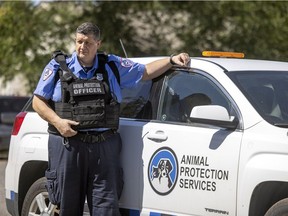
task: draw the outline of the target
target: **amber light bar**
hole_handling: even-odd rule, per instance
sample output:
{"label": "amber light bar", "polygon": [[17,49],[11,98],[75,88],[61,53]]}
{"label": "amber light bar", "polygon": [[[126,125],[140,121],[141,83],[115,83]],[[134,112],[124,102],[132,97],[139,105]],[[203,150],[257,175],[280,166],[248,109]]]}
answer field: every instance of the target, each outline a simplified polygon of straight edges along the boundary
{"label": "amber light bar", "polygon": [[244,58],[244,53],[236,52],[228,52],[212,51],[203,51],[202,54],[202,56],[209,57],[223,57],[238,58]]}

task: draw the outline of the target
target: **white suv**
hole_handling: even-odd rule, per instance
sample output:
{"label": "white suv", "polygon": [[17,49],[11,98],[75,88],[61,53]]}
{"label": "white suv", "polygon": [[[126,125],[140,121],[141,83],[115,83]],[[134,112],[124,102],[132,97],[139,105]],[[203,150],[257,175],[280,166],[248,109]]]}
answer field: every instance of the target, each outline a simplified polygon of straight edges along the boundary
{"label": "white suv", "polygon": [[[122,215],[197,215],[282,216],[288,213],[288,63],[280,62],[242,59],[194,57],[191,61],[190,67],[174,67],[162,76],[150,82],[144,82],[133,90],[124,89],[119,132],[123,138],[122,161],[125,184],[120,201]],[[59,215],[57,208],[49,203],[45,186],[44,173],[47,167],[47,124],[33,111],[29,102],[16,119],[11,139],[5,184],[7,209],[13,215],[52,215]],[[145,63],[155,59],[149,58],[140,58],[133,61]]]}

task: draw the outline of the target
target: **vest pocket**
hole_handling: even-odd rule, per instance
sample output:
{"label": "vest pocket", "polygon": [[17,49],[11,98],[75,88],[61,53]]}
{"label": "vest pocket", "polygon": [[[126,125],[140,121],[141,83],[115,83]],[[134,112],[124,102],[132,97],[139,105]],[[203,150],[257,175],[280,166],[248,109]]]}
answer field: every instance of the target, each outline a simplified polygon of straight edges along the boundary
{"label": "vest pocket", "polygon": [[99,121],[103,120],[105,116],[105,113],[104,106],[99,105],[95,104],[97,105],[77,105],[72,108],[73,118],[76,121],[80,121],[78,122],[84,121],[88,121],[92,120]]}
{"label": "vest pocket", "polygon": [[66,103],[62,103],[58,102],[60,103],[55,103],[55,111],[59,116],[60,117],[64,119],[68,119],[72,120],[72,115],[71,111],[72,107],[71,104]]}

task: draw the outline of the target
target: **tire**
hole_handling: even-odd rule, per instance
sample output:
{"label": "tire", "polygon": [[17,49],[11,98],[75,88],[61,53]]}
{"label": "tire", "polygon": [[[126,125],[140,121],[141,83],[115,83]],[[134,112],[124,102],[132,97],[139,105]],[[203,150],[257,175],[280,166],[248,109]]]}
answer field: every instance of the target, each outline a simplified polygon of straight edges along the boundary
{"label": "tire", "polygon": [[266,213],[265,216],[288,216],[288,198],[284,198],[286,199],[283,199],[274,204]]}
{"label": "tire", "polygon": [[23,204],[21,216],[27,216],[31,215],[36,216],[59,216],[60,213],[58,208],[49,201],[48,193],[45,186],[46,182],[46,178],[44,177],[39,179],[35,182],[33,184],[28,191],[25,197]]}

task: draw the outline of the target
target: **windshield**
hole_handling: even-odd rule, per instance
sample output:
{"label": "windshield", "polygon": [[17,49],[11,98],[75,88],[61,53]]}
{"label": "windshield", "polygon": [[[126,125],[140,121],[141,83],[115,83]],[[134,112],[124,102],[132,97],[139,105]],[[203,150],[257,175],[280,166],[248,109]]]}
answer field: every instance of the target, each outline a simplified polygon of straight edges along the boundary
{"label": "windshield", "polygon": [[266,121],[274,125],[281,127],[288,127],[288,72],[270,71],[260,71],[256,72],[237,72],[229,73],[229,75],[243,93],[258,112]]}

